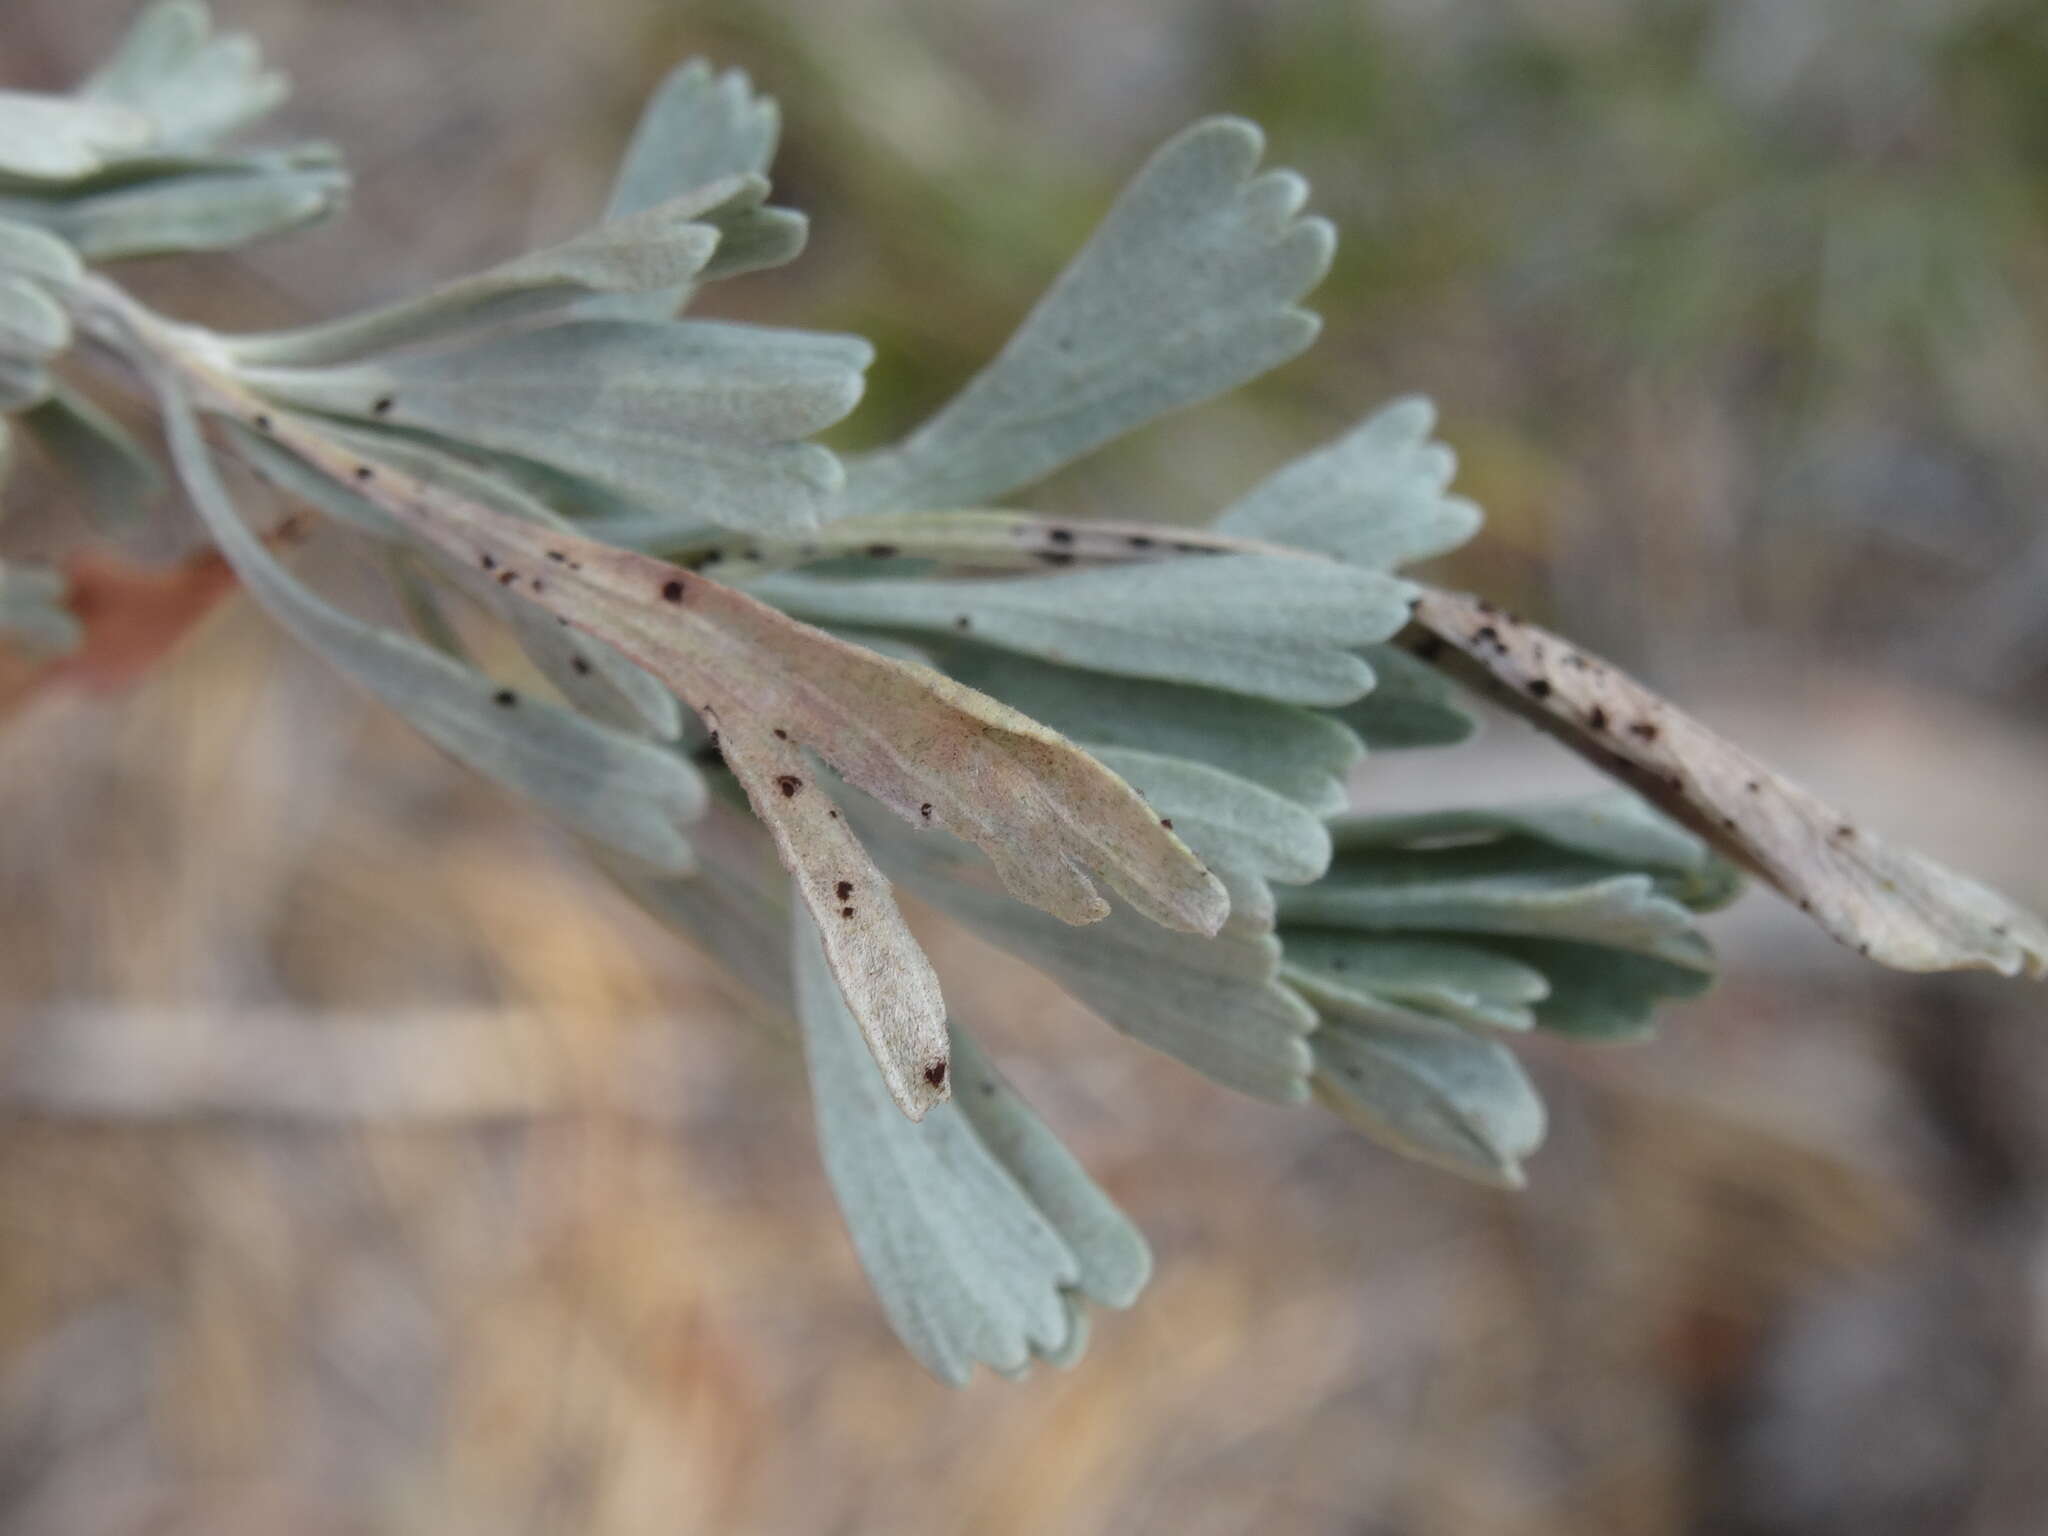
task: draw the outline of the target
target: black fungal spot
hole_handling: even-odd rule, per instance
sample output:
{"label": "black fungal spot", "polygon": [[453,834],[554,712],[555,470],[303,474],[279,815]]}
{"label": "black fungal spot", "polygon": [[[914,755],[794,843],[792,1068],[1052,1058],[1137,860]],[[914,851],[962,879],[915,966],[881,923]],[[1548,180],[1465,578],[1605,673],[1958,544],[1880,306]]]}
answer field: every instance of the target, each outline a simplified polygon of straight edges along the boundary
{"label": "black fungal spot", "polygon": [[480,567],[487,572],[496,569],[496,560],[490,553],[481,553],[480,558]]}
{"label": "black fungal spot", "polygon": [[544,584],[541,578],[536,577],[532,579],[530,584],[533,591],[539,593],[545,590]]}
{"label": "black fungal spot", "polygon": [[1659,735],[1659,728],[1655,723],[1647,721],[1637,721],[1629,727],[1631,734],[1646,742],[1655,741]]}
{"label": "black fungal spot", "polygon": [[930,820],[932,816],[933,806],[931,803],[923,803],[920,807],[920,814],[923,819]]}
{"label": "black fungal spot", "polygon": [[509,586],[518,579],[518,572],[508,569],[500,574],[498,578],[499,584],[503,586]]}
{"label": "black fungal spot", "polygon": [[1135,550],[1143,550],[1153,548],[1156,542],[1152,537],[1145,535],[1130,535],[1127,539],[1128,546]]}
{"label": "black fungal spot", "polygon": [[1160,825],[1167,830],[1172,830],[1174,825],[1173,821],[1169,818],[1161,818]]}
{"label": "black fungal spot", "polygon": [[828,816],[832,819],[840,819],[840,813],[835,809],[828,810]]}
{"label": "black fungal spot", "polygon": [[892,558],[899,553],[898,546],[886,543],[877,543],[866,546],[866,554],[870,557],[878,559]]}
{"label": "black fungal spot", "polygon": [[1590,728],[1597,732],[1604,732],[1609,726],[1609,717],[1604,707],[1596,706],[1590,710],[1587,718]]}
{"label": "black fungal spot", "polygon": [[835,886],[835,893],[842,902],[846,901],[852,893],[853,889],[852,882],[843,880]]}
{"label": "black fungal spot", "polygon": [[548,550],[546,553],[548,559],[558,563],[567,563],[567,557],[564,552],[557,550]]}
{"label": "black fungal spot", "polygon": [[663,585],[661,596],[670,603],[679,603],[683,600],[684,588],[682,581],[673,579]]}
{"label": "black fungal spot", "polygon": [[273,429],[273,419],[267,414],[259,413],[253,420],[259,431],[270,433]]}
{"label": "black fungal spot", "polygon": [[1750,793],[1759,793],[1761,789],[1760,781],[1755,779],[1751,779],[1745,782],[1745,790]]}
{"label": "black fungal spot", "polygon": [[509,708],[516,706],[517,702],[517,695],[512,690],[499,690],[493,697],[493,702],[500,707]]}
{"label": "black fungal spot", "polygon": [[775,780],[785,798],[794,797],[802,786],[802,781],[797,775],[781,775]]}
{"label": "black fungal spot", "polygon": [[1837,839],[1846,840],[1853,839],[1856,834],[1853,826],[1846,824],[1836,826],[1834,834]]}
{"label": "black fungal spot", "polygon": [[954,620],[954,626],[957,630],[965,632],[971,628],[971,618],[966,615],[958,615]]}
{"label": "black fungal spot", "polygon": [[1871,947],[1867,941],[1858,945],[1858,951],[1859,955],[1867,957],[1870,953]]}
{"label": "black fungal spot", "polygon": [[366,464],[359,464],[355,469],[354,474],[357,481],[362,482],[367,482],[374,478],[374,471],[372,467]]}
{"label": "black fungal spot", "polygon": [[1490,645],[1498,647],[1500,643],[1499,635],[1497,629],[1491,625],[1484,625],[1476,629],[1471,636],[1472,643],[1476,646],[1485,646]]}
{"label": "black fungal spot", "polygon": [[714,729],[709,734],[708,743],[711,748],[717,749],[719,744],[719,735],[718,731]]}
{"label": "black fungal spot", "polygon": [[579,675],[589,675],[591,671],[590,663],[581,655],[575,655],[571,661],[572,669]]}
{"label": "black fungal spot", "polygon": [[1810,913],[1812,909],[1811,902],[1803,898],[1798,901],[1798,909],[1804,913]]}
{"label": "black fungal spot", "polygon": [[1527,688],[1531,696],[1540,700],[1548,697],[1552,691],[1552,685],[1546,680],[1540,678],[1529,681]]}
{"label": "black fungal spot", "polygon": [[372,407],[373,413],[380,416],[386,415],[392,410],[394,403],[393,397],[389,395],[384,395],[375,400]]}
{"label": "black fungal spot", "polygon": [[1049,530],[1047,536],[1050,541],[1057,544],[1068,545],[1073,543],[1075,536],[1071,529],[1057,527]]}
{"label": "black fungal spot", "polygon": [[773,735],[779,740],[787,741],[789,738],[788,732],[780,727],[773,730]]}
{"label": "black fungal spot", "polygon": [[942,1061],[933,1064],[926,1069],[924,1077],[928,1084],[935,1088],[943,1086],[947,1073],[947,1064]]}
{"label": "black fungal spot", "polygon": [[851,919],[855,914],[855,910],[851,905],[841,907],[841,917]]}

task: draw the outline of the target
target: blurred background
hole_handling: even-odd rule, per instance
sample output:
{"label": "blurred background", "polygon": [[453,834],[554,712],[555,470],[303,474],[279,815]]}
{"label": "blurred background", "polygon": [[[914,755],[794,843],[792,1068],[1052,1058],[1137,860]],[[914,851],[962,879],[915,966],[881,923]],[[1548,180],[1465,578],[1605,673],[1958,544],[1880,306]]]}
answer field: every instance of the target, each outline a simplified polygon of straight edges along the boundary
{"label": "blurred background", "polygon": [[[1074,1371],[952,1392],[926,1379],[887,1332],[829,1202],[799,1078],[708,967],[581,866],[567,843],[372,709],[238,605],[127,693],[40,697],[0,733],[0,1522],[11,1532],[1353,1532],[1353,1536],[2040,1532],[2048,1521],[2048,1033],[2037,988],[1864,970],[1761,895],[1717,921],[1727,979],[1644,1047],[1535,1049],[1555,1125],[1522,1196],[1483,1192],[1382,1154],[1325,1116],[1239,1102],[1092,1023],[1037,978],[927,923],[952,1000],[1155,1244],[1156,1282]],[[277,128],[338,139],[359,179],[345,219],[220,260],[137,265],[135,284],[174,312],[238,327],[282,323],[381,299],[576,230],[596,209],[643,95],[689,53],[744,66],[785,108],[777,198],[814,216],[804,260],[709,295],[714,311],[870,334],[881,356],[846,444],[879,440],[945,397],[1000,341],[1154,143],[1205,111],[1252,115],[1343,235],[1315,351],[1229,401],[1187,413],[1048,485],[1040,503],[1076,513],[1194,520],[1396,392],[1430,392],[1490,526],[1440,573],[1567,629],[1867,818],[2041,907],[2048,877],[2048,11],[2032,0],[1237,0],[439,1],[216,0],[299,84]],[[1498,720],[1470,747],[1366,764],[1355,790],[1371,807],[1513,797],[1577,785],[1578,771],[1520,727]],[[132,14],[105,0],[6,0],[0,80],[53,89],[91,67]],[[32,465],[9,488],[9,541],[60,543],[71,508]]]}

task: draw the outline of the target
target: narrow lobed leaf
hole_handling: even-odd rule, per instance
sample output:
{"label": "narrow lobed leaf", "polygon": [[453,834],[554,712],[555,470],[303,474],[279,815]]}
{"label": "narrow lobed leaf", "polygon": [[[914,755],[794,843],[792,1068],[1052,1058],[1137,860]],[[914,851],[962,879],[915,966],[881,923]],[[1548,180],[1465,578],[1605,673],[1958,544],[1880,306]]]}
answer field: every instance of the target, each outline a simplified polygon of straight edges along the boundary
{"label": "narrow lobed leaf", "polygon": [[1295,304],[1327,270],[1335,238],[1327,222],[1297,217],[1307,188],[1292,172],[1254,174],[1264,145],[1259,129],[1239,119],[1215,118],[1196,124],[1162,146],[1121,195],[1102,224],[990,364],[938,413],[901,443],[851,463],[846,498],[850,511],[870,512],[984,505],[1161,414],[1230,389],[1296,355],[1314,339],[1318,322]]}
{"label": "narrow lobed leaf", "polygon": [[1214,525],[1218,532],[1295,547],[1365,567],[1388,571],[1453,550],[1472,536],[1483,520],[1476,505],[1445,493],[1455,471],[1455,457],[1447,447],[1430,439],[1435,412],[1427,400],[1411,396],[1388,405],[1338,440],[1283,467],[1227,509]]}
{"label": "narrow lobed leaf", "polygon": [[1623,778],[1654,804],[1796,903],[1838,940],[1887,966],[1916,972],[1973,968],[2048,977],[2048,925],[1996,893],[1912,851],[1893,847],[1621,672],[1557,636],[1466,595],[1428,590],[1417,606],[1418,643],[1439,658],[1461,657],[1460,670],[1595,764]]}

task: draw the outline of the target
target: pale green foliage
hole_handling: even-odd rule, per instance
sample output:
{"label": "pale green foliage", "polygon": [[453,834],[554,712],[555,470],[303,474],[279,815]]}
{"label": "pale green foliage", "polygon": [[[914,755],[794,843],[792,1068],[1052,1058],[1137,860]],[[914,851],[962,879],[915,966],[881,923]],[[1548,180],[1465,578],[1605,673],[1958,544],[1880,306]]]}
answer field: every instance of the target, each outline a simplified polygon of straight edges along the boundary
{"label": "pale green foliage", "polygon": [[[181,483],[244,586],[281,624],[461,761],[511,786],[579,835],[626,890],[742,980],[807,1059],[824,1164],[889,1319],[917,1357],[946,1380],[1079,1357],[1089,1303],[1128,1305],[1150,1269],[1144,1241],[969,1041],[894,899],[898,887],[1047,975],[1112,1026],[1234,1090],[1283,1105],[1317,1099],[1388,1147],[1491,1184],[1519,1184],[1545,1119],[1511,1044],[1532,1029],[1622,1039],[1712,976],[1696,917],[1735,891],[1710,841],[1812,898],[1848,939],[1912,906],[1900,953],[2013,968],[2040,951],[2035,929],[1977,889],[1853,849],[1780,867],[1768,816],[1673,789],[1687,832],[1630,795],[1391,817],[1342,814],[1365,752],[1456,744],[1474,725],[1440,666],[1447,644],[1535,702],[1568,698],[1581,735],[1653,707],[1581,656],[1573,679],[1508,669],[1510,619],[1395,574],[1477,530],[1426,401],[1402,398],[1273,473],[1203,529],[1073,521],[993,504],[1148,420],[1238,385],[1307,347],[1318,323],[1299,303],[1328,265],[1333,236],[1246,122],[1203,121],[1162,147],[995,359],[917,431],[848,465],[810,439],[856,406],[871,352],[863,339],[675,318],[697,287],[795,256],[804,222],[765,201],[779,118],[743,77],[685,64],[655,94],[595,229],[364,314],[262,336],[203,333],[156,316],[83,261],[238,244],[332,210],[343,179],[326,149],[217,150],[282,94],[244,40],[214,37],[199,7],[175,0],[149,11],[114,60],[73,97],[0,96],[0,405],[76,470],[103,511],[148,501],[148,456],[56,371],[80,335],[126,359],[158,400]],[[296,580],[230,501],[203,419],[251,470],[383,558],[418,638],[346,614]],[[55,576],[0,566],[0,625],[32,647],[76,638]],[[444,611],[454,597],[496,617],[560,700],[488,676]],[[1660,701],[1653,791],[1726,779],[1732,760]],[[1822,815],[1761,771],[1771,807]]]}

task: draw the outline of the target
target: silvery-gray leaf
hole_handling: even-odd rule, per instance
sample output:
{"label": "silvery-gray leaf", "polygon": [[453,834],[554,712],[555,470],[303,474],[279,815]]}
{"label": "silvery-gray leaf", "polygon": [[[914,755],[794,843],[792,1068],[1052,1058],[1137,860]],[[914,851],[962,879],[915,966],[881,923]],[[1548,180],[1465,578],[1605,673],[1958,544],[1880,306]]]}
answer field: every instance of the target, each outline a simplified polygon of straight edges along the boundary
{"label": "silvery-gray leaf", "polygon": [[1276,891],[1281,919],[1291,925],[1337,926],[1371,932],[1495,933],[1572,939],[1673,958],[1692,941],[1692,912],[1662,891],[1648,873],[1622,873],[1590,861],[1535,857],[1522,850],[1448,848],[1438,851],[1391,850],[1339,855],[1328,875],[1314,885]]}
{"label": "silvery-gray leaf", "polygon": [[1399,1026],[1356,1018],[1331,1010],[1311,1039],[1317,1064],[1315,1086],[1318,1099],[1366,1135],[1395,1151],[1487,1183],[1516,1189],[1524,1183],[1521,1164],[1542,1142],[1546,1120],[1541,1100],[1509,1049],[1452,1024],[1418,1021]]}
{"label": "silvery-gray leaf", "polygon": [[1225,771],[1188,759],[1126,749],[1097,747],[1094,754],[1138,790],[1186,843],[1205,859],[1232,892],[1232,921],[1269,929],[1275,912],[1268,880],[1301,884],[1318,878],[1328,866],[1332,847],[1321,818],[1269,789]]}
{"label": "silvery-gray leaf", "polygon": [[1657,874],[1661,890],[1697,910],[1711,910],[1731,900],[1739,888],[1739,878],[1696,837],[1669,820],[1628,790],[1616,789],[1561,799],[1390,816],[1359,815],[1337,819],[1330,827],[1334,845],[1341,853],[1376,849],[1498,845],[1501,868],[1524,840],[1629,870],[1644,869]]}
{"label": "silvery-gray leaf", "polygon": [[1550,994],[1535,1005],[1536,1021],[1541,1027],[1586,1040],[1625,1041],[1640,1039],[1652,1033],[1656,1010],[1668,1001],[1691,999],[1709,990],[1714,980],[1711,953],[1704,940],[1694,935],[1691,962],[1622,952],[1601,946],[1559,941],[1496,937],[1487,942],[1505,956],[1541,970],[1550,985]]}
{"label": "silvery-gray leaf", "polygon": [[231,338],[231,353],[241,364],[313,366],[360,358],[387,348],[413,345],[565,307],[579,298],[600,294],[638,294],[675,287],[702,270],[720,244],[719,215],[758,204],[768,191],[765,181],[751,177],[728,180],[604,223],[556,246],[532,252],[393,304],[308,328]]}
{"label": "silvery-gray leaf", "polygon": [[944,1381],[964,1385],[977,1362],[1017,1371],[1037,1352],[1058,1351],[1071,1330],[1063,1293],[1081,1280],[1081,1266],[1073,1251],[953,1103],[935,1104],[919,1123],[900,1115],[841,996],[808,912],[792,914],[792,963],[822,1160],[861,1262],[896,1333],[926,1368]]}
{"label": "silvery-gray leaf", "polygon": [[68,313],[38,284],[22,277],[0,274],[0,352],[21,358],[42,359],[63,351],[70,343],[71,329]]}
{"label": "silvery-gray leaf", "polygon": [[327,604],[297,582],[242,523],[218,477],[190,405],[175,385],[160,384],[167,431],[178,473],[219,547],[249,592],[272,616],[457,759],[536,800],[577,830],[657,868],[680,871],[694,867],[690,847],[679,830],[703,809],[705,788],[684,760],[647,742],[605,729],[573,712],[498,686],[493,680],[401,635],[372,627]]}
{"label": "silvery-gray leaf", "polygon": [[982,1142],[1073,1252],[1080,1266],[1072,1288],[1090,1301],[1117,1309],[1132,1305],[1150,1277],[1152,1262],[1149,1248],[1140,1232],[1002,1076],[971,1036],[956,1027],[953,1032],[956,1111],[969,1120]]}
{"label": "silvery-gray leaf", "polygon": [[[600,640],[568,630],[549,615],[507,591],[492,573],[461,567],[442,572],[511,627],[528,657],[583,713],[604,724],[675,740],[681,733],[681,705],[659,681]],[[230,429],[239,453],[273,483],[312,504],[325,515],[381,541],[414,546],[409,533],[374,504],[263,435],[235,424]],[[552,527],[564,522],[549,509],[468,466],[421,445],[388,435],[336,434],[433,483]],[[428,549],[428,559],[445,560],[440,551]]]}
{"label": "silvery-gray leaf", "polygon": [[1306,709],[1246,695],[1184,685],[1123,677],[1055,664],[977,645],[928,644],[941,669],[1091,748],[1118,747],[1201,761],[1269,788],[1321,817],[1344,809],[1346,777],[1363,755],[1357,738],[1329,717]]}
{"label": "silvery-gray leaf", "polygon": [[155,460],[121,424],[89,398],[58,382],[48,398],[18,418],[42,451],[83,489],[92,520],[104,531],[133,524],[162,491],[163,478]]}
{"label": "silvery-gray leaf", "polygon": [[[739,69],[715,77],[703,59],[691,59],[659,86],[645,107],[605,211],[613,219],[732,176],[766,176],[781,122],[773,98],[757,95]],[[700,275],[701,282],[781,264],[803,250],[805,220],[787,209],[757,207],[722,224],[718,251]],[[589,301],[585,312],[622,319],[667,319],[691,299],[688,284],[660,293],[633,293]]]}
{"label": "silvery-gray leaf", "polygon": [[985,882],[979,869],[962,858],[961,845],[931,834],[910,834],[855,802],[846,811],[890,877],[994,945],[1041,970],[1107,1023],[1232,1089],[1277,1103],[1305,1099],[1310,1058],[1302,1036],[1314,1023],[1313,1012],[1276,979],[1280,947],[1271,936],[1228,929],[1214,939],[1166,930],[1121,907],[1090,928],[1077,929],[1014,902]]}
{"label": "silvery-gray leaf", "polygon": [[1324,220],[1296,217],[1307,191],[1300,178],[1284,170],[1254,175],[1264,144],[1259,130],[1248,122],[1220,117],[1199,122],[1164,145],[1120,196],[1106,219],[993,361],[935,416],[899,444],[850,464],[847,505],[860,512],[983,505],[1161,414],[1229,389],[1295,356],[1314,339],[1318,322],[1295,304],[1326,271],[1335,239]]}
{"label": "silvery-gray leaf", "polygon": [[1201,685],[1288,702],[1331,705],[1356,699],[1372,686],[1372,672],[1355,650],[1394,633],[1406,621],[1406,588],[1395,579],[1334,563],[1248,555],[1223,555],[1144,565],[1078,570],[1043,577],[955,581],[831,580],[795,573],[766,576],[748,588],[780,608],[814,621],[969,636],[984,644],[1099,671]]}
{"label": "silvery-gray leaf", "polygon": [[1435,413],[1426,398],[1409,397],[1393,402],[1332,443],[1283,467],[1233,504],[1215,523],[1216,531],[1287,545],[1376,569],[1390,570],[1455,549],[1476,531],[1483,519],[1476,505],[1445,493],[1455,471],[1455,457],[1447,447],[1430,439]]}
{"label": "silvery-gray leaf", "polygon": [[346,174],[329,166],[206,172],[120,186],[30,208],[22,198],[5,202],[6,217],[34,222],[67,241],[90,261],[106,261],[157,254],[227,249],[316,221],[339,208],[347,188]]}
{"label": "silvery-gray leaf", "polygon": [[[779,111],[773,99],[755,95],[745,74],[733,69],[715,77],[706,61],[694,58],[670,73],[648,102],[624,157],[607,209],[607,218],[620,217],[735,175],[766,176],[779,135]],[[729,229],[707,278],[780,263],[795,256],[803,243],[803,221],[780,210],[763,209],[764,215]],[[689,297],[687,284],[668,291],[607,298],[593,303],[588,311],[618,318],[660,319],[673,315]]]}
{"label": "silvery-gray leaf", "polygon": [[0,218],[0,272],[34,279],[62,288],[77,280],[84,269],[76,251],[56,236],[34,224]]}
{"label": "silvery-gray leaf", "polygon": [[809,526],[827,510],[841,478],[836,458],[802,439],[841,418],[858,399],[871,348],[856,338],[726,324],[579,320],[483,339],[433,353],[330,369],[249,369],[249,383],[282,402],[371,422],[419,430],[544,462],[646,505],[686,507],[693,518],[775,530]]}
{"label": "silvery-gray leaf", "polygon": [[63,96],[0,90],[0,172],[28,181],[65,181],[88,176],[115,159],[144,150],[151,144],[155,128],[147,117],[121,104]]}
{"label": "silvery-gray leaf", "polygon": [[1409,936],[1383,937],[1341,930],[1290,927],[1281,934],[1286,974],[1297,983],[1370,998],[1463,1023],[1501,1029],[1528,1030],[1537,1022],[1534,1007],[1551,993],[1544,972],[1510,957],[1497,947]]}
{"label": "silvery-gray leaf", "polygon": [[1368,645],[1363,653],[1376,678],[1373,690],[1358,701],[1331,709],[1330,714],[1359,736],[1373,751],[1429,748],[1456,745],[1470,738],[1477,728],[1477,719],[1458,704],[1455,688],[1443,675],[1395,644]]}
{"label": "silvery-gray leaf", "polygon": [[23,411],[48,398],[53,388],[53,381],[40,361],[0,353],[0,412],[13,413]]}
{"label": "silvery-gray leaf", "polygon": [[64,605],[66,585],[62,574],[42,566],[0,562],[0,639],[8,647],[40,657],[58,656],[74,650],[83,639],[83,626]]}
{"label": "silvery-gray leaf", "polygon": [[174,147],[202,147],[272,110],[288,93],[288,83],[280,73],[265,70],[254,42],[244,33],[213,34],[207,9],[193,0],[163,0],[142,13],[109,59],[81,87],[83,96],[137,110],[153,122],[155,142]]}

